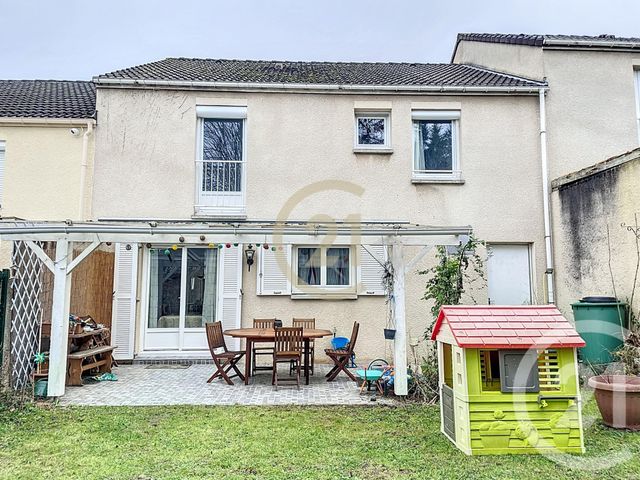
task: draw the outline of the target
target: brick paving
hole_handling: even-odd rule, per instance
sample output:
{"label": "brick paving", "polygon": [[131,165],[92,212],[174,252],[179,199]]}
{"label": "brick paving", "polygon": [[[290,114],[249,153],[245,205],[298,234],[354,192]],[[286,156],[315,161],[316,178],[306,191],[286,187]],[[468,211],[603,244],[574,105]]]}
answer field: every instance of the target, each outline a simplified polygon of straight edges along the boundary
{"label": "brick paving", "polygon": [[371,400],[373,392],[360,395],[358,386],[342,373],[334,382],[327,382],[324,376],[329,369],[328,365],[316,365],[315,375],[311,376],[310,385],[301,385],[299,391],[295,385],[280,386],[277,392],[271,384],[271,372],[258,372],[247,387],[238,378],[234,378],[235,385],[231,386],[218,379],[209,384],[205,383],[215,369],[213,365],[194,364],[186,366],[174,365],[139,365],[122,365],[113,369],[118,378],[115,382],[103,382],[77,387],[67,387],[65,395],[61,399],[62,405],[127,406],[171,405],[369,405],[394,403],[393,399],[378,397],[376,403]]}

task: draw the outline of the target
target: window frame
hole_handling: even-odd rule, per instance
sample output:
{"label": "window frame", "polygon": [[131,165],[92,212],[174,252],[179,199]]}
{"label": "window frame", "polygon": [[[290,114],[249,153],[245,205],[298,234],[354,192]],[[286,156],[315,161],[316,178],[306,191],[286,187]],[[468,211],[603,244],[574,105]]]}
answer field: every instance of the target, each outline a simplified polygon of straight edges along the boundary
{"label": "window frame", "polygon": [[[461,115],[459,110],[412,110],[411,115],[412,137],[412,180],[417,182],[424,181],[429,183],[448,182],[463,183],[462,178],[460,155],[460,123]],[[422,121],[451,121],[452,143],[451,147],[452,153],[452,166],[451,170],[421,170],[417,168],[416,129],[417,122]]]}
{"label": "window frame", "polygon": [[636,119],[638,140],[638,144],[640,147],[640,65],[634,71],[635,98],[636,102]]}
{"label": "window frame", "polygon": [[6,143],[4,140],[0,140],[0,209],[2,209],[4,202],[4,189],[5,183],[6,161]]}
{"label": "window frame", "polygon": [[[354,116],[354,151],[359,152],[367,151],[380,152],[388,152],[392,149],[391,142],[391,111],[375,110],[356,110]],[[358,121],[362,118],[381,119],[384,121],[384,143],[379,145],[373,144],[363,144],[359,143]]]}
{"label": "window frame", "polygon": [[[480,388],[481,393],[486,395],[497,394],[512,394],[535,393],[539,394],[542,390],[540,382],[540,374],[539,361],[540,355],[538,351],[525,350],[519,349],[492,349],[478,349],[479,360],[478,365],[479,370]],[[531,369],[533,384],[532,386],[519,386],[509,385],[505,382],[506,378],[505,356],[521,356],[520,364],[526,357],[530,357],[528,361],[532,362]],[[499,378],[493,378],[492,374],[490,386],[487,381],[491,372],[486,369],[491,369],[491,365],[487,365],[487,359],[490,358],[492,353],[497,353],[498,359],[498,370]],[[482,375],[482,355],[487,356],[484,360],[485,366],[485,375]],[[530,358],[535,356],[535,360]]]}
{"label": "window frame", "polygon": [[[196,105],[197,125],[195,160],[195,216],[205,217],[218,216],[244,217],[246,209],[247,161],[247,106],[218,106]],[[240,191],[229,191],[209,192],[202,189],[204,157],[204,128],[205,120],[240,121],[242,125],[242,152],[241,159],[236,161],[241,162],[241,170]],[[236,202],[232,201],[235,196]]]}
{"label": "window frame", "polygon": [[[294,245],[292,249],[292,271],[291,292],[292,296],[319,295],[342,295],[357,296],[357,272],[358,264],[355,256],[356,252],[354,245],[310,245],[302,244],[300,245]],[[349,285],[327,285],[327,250],[333,248],[349,248]],[[298,252],[300,248],[316,248],[320,250],[320,276],[321,280],[319,285],[310,285],[299,283],[298,268]]]}

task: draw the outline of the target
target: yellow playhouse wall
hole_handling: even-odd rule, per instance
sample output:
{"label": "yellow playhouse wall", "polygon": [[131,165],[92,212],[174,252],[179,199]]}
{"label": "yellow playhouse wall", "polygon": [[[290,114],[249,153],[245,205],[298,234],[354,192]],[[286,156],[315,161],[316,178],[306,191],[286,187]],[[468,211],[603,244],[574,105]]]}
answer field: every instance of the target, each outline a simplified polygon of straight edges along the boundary
{"label": "yellow playhouse wall", "polygon": [[[552,450],[557,448],[564,452],[583,453],[583,447],[579,392],[576,373],[574,349],[558,349],[561,384],[560,391],[542,391],[538,393],[516,394],[496,392],[482,392],[482,384],[479,349],[469,349],[465,351],[467,377],[470,444],[472,454],[491,454],[536,453],[540,450]],[[500,420],[508,424],[511,434],[505,447],[489,446],[490,440],[484,440],[481,425],[497,421],[496,416],[500,416],[500,411],[504,416]],[[529,437],[531,442],[535,443],[535,448],[516,434],[516,426],[534,425],[537,436],[537,443],[535,434]],[[563,418],[569,422],[569,431],[552,430],[549,422],[554,414],[563,414]],[[567,398],[545,399],[546,405],[541,406],[538,400],[538,395],[562,397],[574,397],[575,401]]]}

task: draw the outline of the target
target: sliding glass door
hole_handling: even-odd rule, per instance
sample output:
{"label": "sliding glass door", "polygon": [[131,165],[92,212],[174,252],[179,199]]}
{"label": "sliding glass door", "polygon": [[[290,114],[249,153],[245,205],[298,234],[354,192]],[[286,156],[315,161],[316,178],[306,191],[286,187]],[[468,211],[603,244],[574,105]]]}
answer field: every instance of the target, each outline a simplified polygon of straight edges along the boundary
{"label": "sliding glass door", "polygon": [[216,321],[218,253],[217,249],[189,247],[173,250],[169,246],[149,249],[149,270],[148,313],[144,337],[144,350],[203,350],[207,348],[205,323]]}

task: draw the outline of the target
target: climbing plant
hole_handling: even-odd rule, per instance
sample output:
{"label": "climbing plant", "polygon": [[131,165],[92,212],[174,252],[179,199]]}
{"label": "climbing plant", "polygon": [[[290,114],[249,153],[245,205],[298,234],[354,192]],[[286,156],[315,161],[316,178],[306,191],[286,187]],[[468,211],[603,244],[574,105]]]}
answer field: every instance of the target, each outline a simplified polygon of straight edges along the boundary
{"label": "climbing plant", "polygon": [[417,272],[428,277],[422,299],[433,302],[431,312],[433,319],[428,330],[429,332],[439,312],[442,305],[456,305],[460,304],[464,294],[467,293],[471,302],[476,303],[472,295],[467,292],[468,285],[479,281],[485,283],[484,261],[478,252],[478,247],[486,245],[484,241],[471,236],[467,242],[461,244],[453,251],[441,246],[437,247],[436,257],[437,263],[429,269]]}

